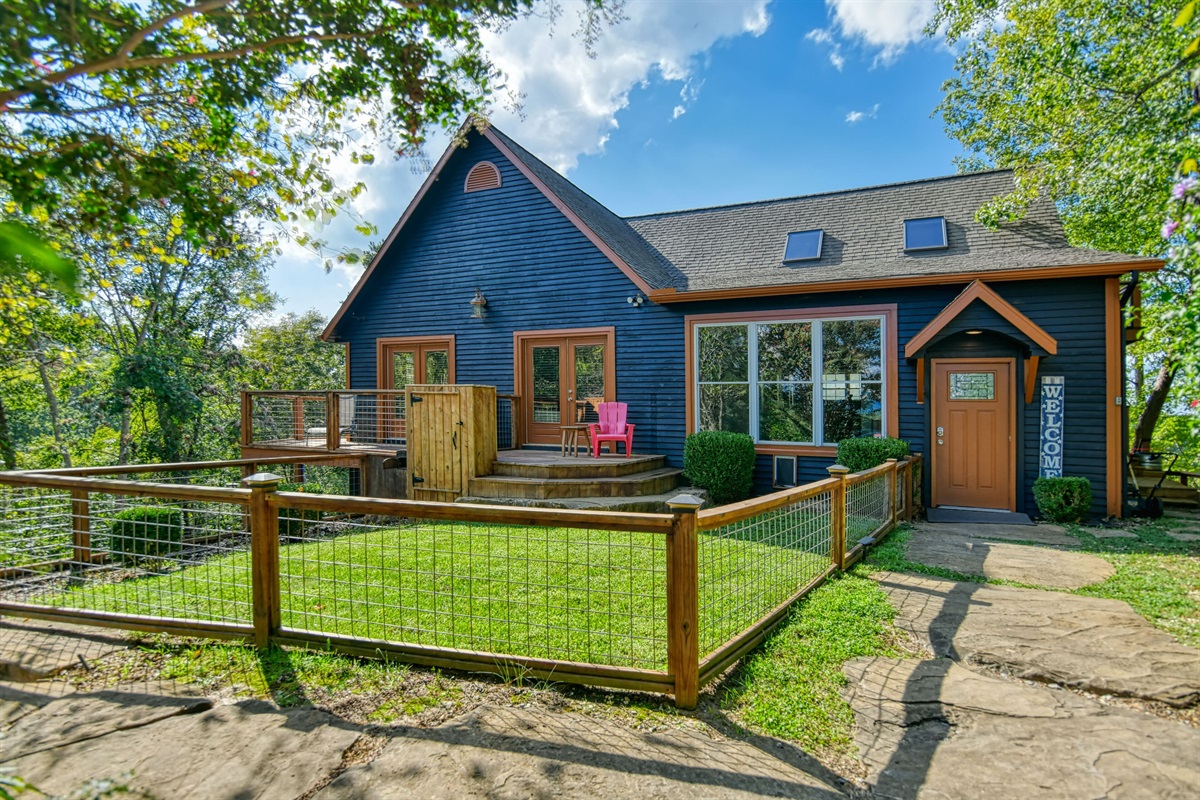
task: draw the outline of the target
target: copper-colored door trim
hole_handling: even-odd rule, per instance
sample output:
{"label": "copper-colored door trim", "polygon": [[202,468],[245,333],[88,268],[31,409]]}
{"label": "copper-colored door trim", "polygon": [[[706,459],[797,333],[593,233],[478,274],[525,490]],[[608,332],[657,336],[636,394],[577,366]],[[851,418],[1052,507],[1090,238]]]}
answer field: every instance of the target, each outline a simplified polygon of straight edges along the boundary
{"label": "copper-colored door trim", "polygon": [[[533,346],[559,346],[563,352],[560,358],[560,409],[568,407],[566,400],[568,385],[573,379],[571,366],[566,363],[571,346],[581,344],[599,344],[604,346],[604,382],[606,399],[616,399],[615,353],[615,327],[598,327],[514,332],[514,387],[522,397],[521,408],[521,444],[558,444],[560,440],[560,425],[566,422],[533,424],[534,405],[530,354]],[[548,426],[553,426],[552,434]]]}
{"label": "copper-colored door trim", "polygon": [[[395,390],[392,359],[396,352],[409,352],[413,354],[415,384],[426,384],[425,357],[428,352],[445,351],[447,356],[448,383],[455,384],[455,335],[440,336],[398,337],[382,337],[377,339],[377,388],[383,390]],[[376,402],[377,429],[380,440],[403,439],[406,435],[406,421],[399,415],[404,412],[402,395],[380,394]]]}
{"label": "copper-colored door trim", "polygon": [[[1007,511],[1016,511],[1016,489],[1017,479],[1016,441],[1019,434],[1016,423],[1016,401],[1017,393],[1014,389],[1016,377],[1016,359],[1012,357],[982,357],[978,358],[935,358],[930,361],[931,381],[931,399],[929,451],[931,455],[931,506],[935,507],[940,504],[939,489],[939,470],[945,468],[946,464],[939,449],[936,432],[944,383],[939,378],[939,366],[965,368],[973,365],[988,366],[1003,365],[1006,369],[1006,390],[1008,398],[1008,470]],[[996,443],[998,447],[1004,444]]]}

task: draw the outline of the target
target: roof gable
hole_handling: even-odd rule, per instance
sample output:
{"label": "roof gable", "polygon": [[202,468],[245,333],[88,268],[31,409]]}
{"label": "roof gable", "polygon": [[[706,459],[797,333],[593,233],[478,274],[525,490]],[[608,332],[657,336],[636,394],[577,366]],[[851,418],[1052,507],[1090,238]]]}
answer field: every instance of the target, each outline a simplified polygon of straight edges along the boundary
{"label": "roof gable", "polygon": [[[466,136],[478,135],[489,141],[519,171],[590,241],[645,294],[673,283],[667,262],[652,251],[624,221],[491,126],[480,131],[466,131]],[[439,178],[451,159],[462,148],[452,143],[441,156],[321,335],[322,340],[329,339],[415,213]],[[629,262],[637,263],[636,270]]]}
{"label": "roof gable", "polygon": [[975,280],[905,345],[905,358],[915,358],[922,349],[932,343],[945,328],[974,302],[979,301],[989,307],[1034,345],[1049,355],[1057,354],[1057,340],[981,281]]}

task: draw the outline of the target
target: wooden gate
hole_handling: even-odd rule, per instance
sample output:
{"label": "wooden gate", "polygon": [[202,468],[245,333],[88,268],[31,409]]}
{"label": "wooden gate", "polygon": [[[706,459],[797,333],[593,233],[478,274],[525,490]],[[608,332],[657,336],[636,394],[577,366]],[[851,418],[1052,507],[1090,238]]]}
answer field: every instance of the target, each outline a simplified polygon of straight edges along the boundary
{"label": "wooden gate", "polygon": [[406,386],[408,497],[413,500],[453,502],[463,494],[470,478],[490,474],[497,452],[496,425],[496,388],[491,386],[426,384]]}

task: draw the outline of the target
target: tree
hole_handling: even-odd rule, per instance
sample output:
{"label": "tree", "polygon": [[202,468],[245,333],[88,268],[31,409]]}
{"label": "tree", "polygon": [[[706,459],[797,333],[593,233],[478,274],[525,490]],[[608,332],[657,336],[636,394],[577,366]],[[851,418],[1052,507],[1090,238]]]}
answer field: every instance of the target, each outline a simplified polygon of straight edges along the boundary
{"label": "tree", "polygon": [[[1159,257],[1168,255],[1162,235],[1162,189],[1171,183],[1181,161],[1197,151],[1197,130],[1190,109],[1189,71],[1198,57],[1195,49],[1185,53],[1188,35],[1173,24],[1179,9],[1176,0],[1128,0],[1103,4],[1072,0],[942,0],[929,32],[944,30],[949,42],[962,48],[940,109],[948,130],[969,152],[960,165],[967,169],[989,166],[1009,167],[1015,170],[1016,190],[980,209],[978,219],[995,226],[1020,216],[1035,197],[1048,196],[1058,204],[1069,239],[1074,245]],[[1186,354],[1200,350],[1194,326],[1176,324],[1189,313],[1200,272],[1188,262],[1173,259],[1159,272],[1140,279],[1149,325],[1171,324],[1152,332],[1150,340],[1167,345],[1160,376],[1147,396],[1134,398],[1149,416],[1139,421],[1138,430],[1152,430],[1172,388],[1184,377],[1193,389],[1197,383],[1195,373],[1180,368]]]}
{"label": "tree", "polygon": [[246,333],[246,341],[242,351],[245,363],[243,382],[249,389],[264,390],[330,390],[346,385],[345,349],[342,345],[324,342],[319,339],[327,321],[317,310],[310,310],[302,314],[288,313],[277,321],[253,327]]}
{"label": "tree", "polygon": [[[224,191],[228,183],[265,186],[255,211],[265,218],[323,217],[335,213],[361,186],[337,188],[330,166],[333,155],[349,147],[352,160],[371,160],[370,138],[357,141],[344,128],[346,118],[359,112],[370,130],[403,155],[418,152],[431,126],[451,127],[471,115],[485,115],[501,80],[481,47],[481,30],[530,11],[532,0],[438,0],[418,4],[399,0],[74,0],[16,1],[0,10],[0,144],[0,187],[27,216],[42,208],[53,218],[69,207],[80,216],[74,223],[87,229],[119,231],[134,226],[142,208],[151,202],[178,209],[183,234],[197,242],[221,229],[240,209]],[[13,252],[49,260],[55,253],[29,240],[29,228],[0,227],[0,265],[10,264]],[[617,19],[599,0],[587,0],[580,25],[586,43],[596,39],[600,22]],[[193,156],[197,147],[217,156],[227,172],[223,180],[208,182]]]}

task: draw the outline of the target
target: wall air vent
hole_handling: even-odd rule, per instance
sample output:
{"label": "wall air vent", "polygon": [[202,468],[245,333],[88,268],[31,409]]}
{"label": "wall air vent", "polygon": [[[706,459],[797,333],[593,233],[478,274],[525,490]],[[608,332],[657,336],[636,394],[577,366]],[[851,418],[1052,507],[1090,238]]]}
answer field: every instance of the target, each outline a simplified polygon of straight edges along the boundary
{"label": "wall air vent", "polygon": [[470,170],[466,178],[464,191],[468,193],[498,188],[501,186],[501,176],[499,170],[493,163],[485,161],[477,164]]}

